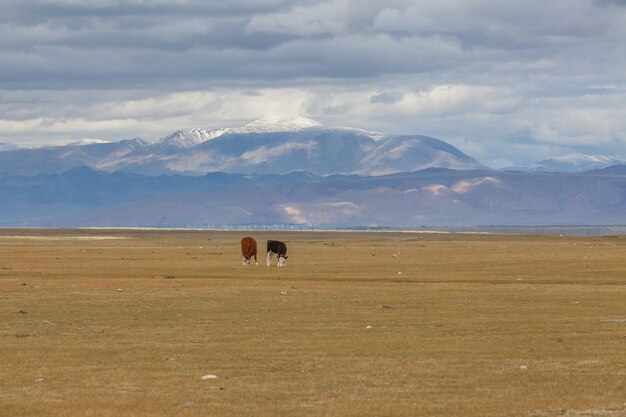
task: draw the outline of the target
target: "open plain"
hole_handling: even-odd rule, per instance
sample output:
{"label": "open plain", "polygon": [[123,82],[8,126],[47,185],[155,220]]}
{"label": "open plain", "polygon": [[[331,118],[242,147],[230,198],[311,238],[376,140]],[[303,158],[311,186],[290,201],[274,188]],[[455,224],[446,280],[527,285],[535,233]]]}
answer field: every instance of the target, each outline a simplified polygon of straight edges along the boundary
{"label": "open plain", "polygon": [[[626,417],[626,236],[590,237],[466,234],[303,232],[260,232],[0,229],[0,416],[464,416],[587,416]],[[265,239],[285,240],[289,249],[287,268],[265,267]],[[238,239],[249,234],[259,241],[259,265],[242,266]]]}

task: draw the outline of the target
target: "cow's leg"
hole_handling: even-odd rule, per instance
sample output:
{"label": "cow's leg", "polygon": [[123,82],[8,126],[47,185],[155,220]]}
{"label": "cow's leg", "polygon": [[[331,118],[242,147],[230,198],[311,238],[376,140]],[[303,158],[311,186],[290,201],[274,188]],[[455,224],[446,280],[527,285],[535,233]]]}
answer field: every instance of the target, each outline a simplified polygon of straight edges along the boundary
{"label": "cow's leg", "polygon": [[266,259],[267,263],[268,268],[271,264],[272,257],[272,253],[273,252],[269,251],[268,250]]}
{"label": "cow's leg", "polygon": [[256,252],[254,255],[255,263],[255,265],[258,265],[257,256]]}

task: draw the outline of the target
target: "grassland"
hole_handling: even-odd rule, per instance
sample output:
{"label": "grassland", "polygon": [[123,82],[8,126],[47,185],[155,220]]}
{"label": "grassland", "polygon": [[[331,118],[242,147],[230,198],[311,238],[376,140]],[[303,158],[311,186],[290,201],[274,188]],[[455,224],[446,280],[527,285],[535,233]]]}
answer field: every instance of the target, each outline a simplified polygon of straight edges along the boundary
{"label": "grassland", "polygon": [[[626,416],[626,237],[596,237],[373,233],[250,233],[262,247],[268,237],[287,241],[289,258],[287,268],[265,267],[262,253],[259,266],[242,267],[238,244],[244,232],[91,230],[24,230],[0,230],[0,416],[538,416]],[[209,373],[218,378],[202,380]]]}

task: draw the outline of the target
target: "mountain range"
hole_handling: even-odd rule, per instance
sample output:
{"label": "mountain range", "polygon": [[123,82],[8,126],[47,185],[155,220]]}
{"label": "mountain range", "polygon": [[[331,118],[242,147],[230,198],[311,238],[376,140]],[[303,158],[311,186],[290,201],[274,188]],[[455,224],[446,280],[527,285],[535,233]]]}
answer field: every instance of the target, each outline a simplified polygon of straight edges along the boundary
{"label": "mountain range", "polygon": [[377,226],[419,227],[513,225],[591,225],[624,224],[626,217],[626,169],[616,173],[600,171],[573,174],[505,172],[482,170],[465,171],[433,168],[414,172],[377,176],[340,175],[322,176],[301,172],[282,175],[257,175],[214,173],[201,176],[166,175],[156,176],[119,172],[109,173],[82,167],[59,174],[41,174],[34,176],[16,176],[0,178],[0,225],[62,227],[89,226],[200,227],[209,226],[287,224],[342,227]]}
{"label": "mountain range", "polygon": [[84,166],[109,172],[120,171],[151,175],[170,174],[201,175],[212,172],[255,174],[280,174],[295,171],[305,171],[320,175],[343,174],[378,175],[431,168],[478,169],[486,167],[447,143],[430,137],[414,135],[386,135],[349,128],[327,128],[310,119],[297,118],[285,120],[259,120],[238,128],[210,129],[196,129],[175,132],[153,143],[149,143],[139,138],[109,143],[72,144],[63,146],[11,150],[0,153],[0,176],[13,175],[33,175],[41,173],[59,173],[75,167]]}
{"label": "mountain range", "polygon": [[443,141],[419,135],[390,135],[349,128],[327,128],[310,119],[299,118],[286,120],[259,120],[238,128],[196,129],[174,132],[151,144],[139,138],[107,143],[92,141],[53,147],[0,150],[0,226],[34,226],[57,227],[98,226],[186,227],[283,224],[325,227],[395,226],[400,227],[488,226],[499,225],[591,225],[626,224],[626,165],[611,165],[619,160],[604,160],[594,167],[604,168],[585,172],[565,172],[569,161],[580,167],[585,157],[564,158],[558,172],[531,172],[518,170],[496,171],[485,166]]}

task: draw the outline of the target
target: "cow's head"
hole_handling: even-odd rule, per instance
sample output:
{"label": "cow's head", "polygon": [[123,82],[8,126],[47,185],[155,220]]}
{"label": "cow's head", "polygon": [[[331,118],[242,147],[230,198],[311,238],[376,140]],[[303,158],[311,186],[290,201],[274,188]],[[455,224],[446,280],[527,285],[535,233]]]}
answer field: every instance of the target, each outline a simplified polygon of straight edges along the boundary
{"label": "cow's head", "polygon": [[278,260],[278,265],[279,267],[283,267],[286,266],[286,262],[287,256],[285,256],[281,255]]}
{"label": "cow's head", "polygon": [[243,257],[242,260],[242,265],[245,266],[250,264],[250,259],[245,257]]}

